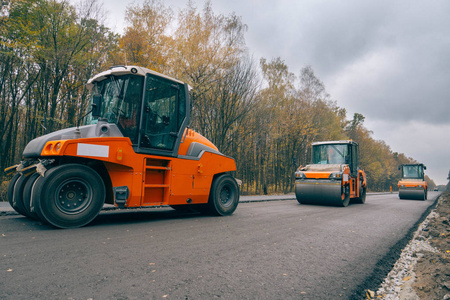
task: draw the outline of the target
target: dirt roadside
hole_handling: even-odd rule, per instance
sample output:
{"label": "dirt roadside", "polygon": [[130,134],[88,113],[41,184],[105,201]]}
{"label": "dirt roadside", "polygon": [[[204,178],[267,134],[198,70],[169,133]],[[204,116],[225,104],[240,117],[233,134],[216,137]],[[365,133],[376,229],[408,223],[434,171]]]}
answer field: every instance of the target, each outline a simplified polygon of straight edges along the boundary
{"label": "dirt roadside", "polygon": [[423,239],[427,240],[431,246],[438,250],[434,252],[425,251],[418,256],[417,264],[415,268],[415,275],[416,279],[412,286],[417,295],[421,299],[450,299],[450,209],[450,192],[446,191],[439,199],[434,217],[430,219],[427,228],[424,229],[423,235]]}
{"label": "dirt roadside", "polygon": [[413,238],[403,250],[400,257],[389,274],[376,292],[368,290],[366,292],[367,299],[425,300],[432,299],[437,299],[450,300],[450,190],[442,193],[438,200],[436,207],[420,225]]}

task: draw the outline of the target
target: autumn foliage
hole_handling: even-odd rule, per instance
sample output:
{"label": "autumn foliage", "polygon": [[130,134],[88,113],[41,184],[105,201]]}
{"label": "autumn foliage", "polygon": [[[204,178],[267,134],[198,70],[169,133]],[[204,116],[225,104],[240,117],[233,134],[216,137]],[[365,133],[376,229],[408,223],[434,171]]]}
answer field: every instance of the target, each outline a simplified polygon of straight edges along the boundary
{"label": "autumn foliage", "polygon": [[[364,127],[364,116],[356,114],[348,121],[345,108],[338,107],[326,91],[325,86],[315,75],[312,66],[305,66],[297,75],[292,73],[281,58],[254,60],[247,49],[244,36],[247,28],[243,20],[234,14],[227,16],[215,14],[210,2],[206,2],[202,9],[197,9],[191,1],[177,14],[160,0],[147,0],[140,4],[131,4],[126,11],[126,26],[121,34],[116,34],[102,24],[102,7],[97,0],[82,1],[76,7],[64,0],[16,0],[1,2],[0,19],[0,150],[0,170],[18,162],[25,145],[32,139],[47,132],[76,125],[89,107],[89,98],[83,84],[94,74],[114,65],[138,65],[156,70],[184,81],[193,87],[191,127],[207,137],[225,154],[235,158],[238,166],[235,176],[243,181],[241,193],[287,193],[293,191],[293,173],[298,166],[307,164],[310,159],[310,146],[313,141],[352,139],[360,144],[360,164],[367,174],[370,191],[387,191],[391,186],[395,189],[399,177],[398,164],[415,161],[403,154],[393,153],[385,142],[373,140],[370,130]],[[428,178],[431,188],[435,184]]]}

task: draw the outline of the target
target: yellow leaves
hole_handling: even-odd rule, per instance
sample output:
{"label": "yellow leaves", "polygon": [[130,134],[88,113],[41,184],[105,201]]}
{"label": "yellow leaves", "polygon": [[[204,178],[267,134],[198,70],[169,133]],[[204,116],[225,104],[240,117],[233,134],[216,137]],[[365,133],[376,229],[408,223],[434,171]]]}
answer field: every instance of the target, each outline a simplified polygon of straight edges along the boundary
{"label": "yellow leaves", "polygon": [[156,71],[161,71],[167,66],[167,54],[171,48],[170,39],[165,33],[172,18],[172,12],[170,8],[166,8],[163,3],[156,1],[145,1],[142,5],[128,6],[126,13],[126,18],[129,24],[119,42],[119,47],[125,51],[125,55],[127,60],[127,64],[134,64],[152,69]]}
{"label": "yellow leaves", "polygon": [[375,296],[375,292],[369,289],[367,289],[366,293],[367,299],[370,299],[374,297]]}
{"label": "yellow leaves", "polygon": [[[189,5],[179,13],[177,20],[173,21],[173,11],[165,6],[164,2],[155,0],[145,2],[141,5],[127,6],[126,17],[128,25],[123,36],[120,38],[119,47],[124,50],[127,64],[135,64],[168,74],[191,84],[195,88],[203,81],[212,80],[218,70],[225,70],[234,66],[238,61],[239,54],[245,50],[243,31],[244,26],[238,17],[232,16],[228,18],[222,15],[214,15],[208,2],[201,15],[194,6]],[[170,24],[177,24],[175,30],[169,30]]]}
{"label": "yellow leaves", "polygon": [[[148,264],[151,266],[153,266],[157,263],[152,262]],[[151,272],[154,273],[158,270],[155,269],[152,269]]]}
{"label": "yellow leaves", "polygon": [[[149,265],[152,266],[156,265],[156,263],[152,262],[150,262]],[[151,272],[154,273],[156,272],[156,269],[152,269]]]}
{"label": "yellow leaves", "polygon": [[408,277],[404,277],[403,280],[403,281],[407,281],[411,279],[413,277],[410,276],[406,276]]}

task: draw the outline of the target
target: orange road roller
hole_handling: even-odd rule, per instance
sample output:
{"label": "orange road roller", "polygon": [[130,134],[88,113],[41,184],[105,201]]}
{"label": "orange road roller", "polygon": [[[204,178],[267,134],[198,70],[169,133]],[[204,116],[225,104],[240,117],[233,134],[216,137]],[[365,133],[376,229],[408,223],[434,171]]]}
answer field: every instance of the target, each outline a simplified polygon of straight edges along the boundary
{"label": "orange road roller", "polygon": [[105,202],[121,208],[132,208],[168,205],[176,209],[193,209],[215,215],[231,215],[239,203],[239,186],[230,173],[237,169],[234,159],[223,154],[207,138],[188,128],[190,113],[189,85],[185,83],[148,69],[137,66],[115,66],[89,79],[87,85],[92,97],[92,110],[84,119],[84,125],[53,132],[30,141],[25,148],[20,164],[5,169],[6,173],[16,173],[10,182],[7,193],[8,199],[13,208],[22,215],[40,220],[59,228],[70,228],[83,226],[91,222],[99,213]]}
{"label": "orange road roller", "polygon": [[420,164],[403,164],[399,166],[399,170],[401,170],[401,179],[398,183],[399,195],[399,199],[404,199],[427,200],[427,192],[428,188],[427,183],[424,179],[424,170],[426,170],[426,165],[418,163]]}
{"label": "orange road roller", "polygon": [[304,166],[300,166],[295,173],[295,192],[297,201],[301,204],[314,204],[346,207],[350,203],[365,203],[366,195],[366,177],[365,172],[358,167],[358,144],[351,140],[345,140],[343,141],[328,141],[312,143],[312,164]]}

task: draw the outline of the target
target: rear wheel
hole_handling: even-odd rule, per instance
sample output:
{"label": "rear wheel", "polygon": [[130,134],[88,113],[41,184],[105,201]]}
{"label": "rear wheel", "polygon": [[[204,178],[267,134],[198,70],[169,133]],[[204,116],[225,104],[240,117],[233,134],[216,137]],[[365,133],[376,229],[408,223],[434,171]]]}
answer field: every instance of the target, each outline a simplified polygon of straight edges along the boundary
{"label": "rear wheel", "polygon": [[23,191],[23,200],[24,208],[26,211],[28,216],[34,219],[39,219],[39,218],[34,209],[34,202],[32,196],[33,189],[37,180],[40,176],[40,174],[36,172],[36,173],[32,174],[25,184]]}
{"label": "rear wheel", "polygon": [[29,217],[29,215],[26,210],[24,206],[23,199],[23,193],[24,187],[30,176],[26,176],[22,174],[18,178],[14,185],[12,197],[12,206],[15,211],[25,216]]}
{"label": "rear wheel", "polygon": [[236,180],[229,175],[224,174],[214,179],[210,192],[208,204],[209,212],[215,215],[222,215],[220,216],[230,215],[236,210],[239,200],[239,188]]}
{"label": "rear wheel", "polygon": [[359,187],[359,196],[352,201],[355,203],[357,203],[364,204],[366,199],[366,187],[362,187],[363,182],[363,178],[361,177],[360,176]]}
{"label": "rear wheel", "polygon": [[31,200],[34,206],[34,212],[37,217],[37,219],[44,223],[48,223],[44,216],[43,215],[40,208],[40,201],[39,201],[43,183],[44,183],[45,179],[44,177],[40,176],[35,181],[31,191],[31,198],[30,202],[31,204]]}
{"label": "rear wheel", "polygon": [[341,201],[339,201],[337,202],[338,206],[345,207],[347,207],[350,201],[350,189],[349,185],[343,187],[341,197]]}
{"label": "rear wheel", "polygon": [[72,228],[84,226],[93,220],[98,214],[103,206],[105,198],[105,187],[102,179],[97,173],[87,166],[75,164],[60,165],[50,170],[44,176],[37,179],[33,195],[35,203],[35,208],[39,216],[52,225],[59,228]]}
{"label": "rear wheel", "polygon": [[10,205],[14,208],[15,203],[14,205],[13,198],[15,185],[17,181],[21,175],[20,173],[16,173],[11,179],[8,186],[7,191],[7,198]]}

